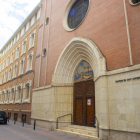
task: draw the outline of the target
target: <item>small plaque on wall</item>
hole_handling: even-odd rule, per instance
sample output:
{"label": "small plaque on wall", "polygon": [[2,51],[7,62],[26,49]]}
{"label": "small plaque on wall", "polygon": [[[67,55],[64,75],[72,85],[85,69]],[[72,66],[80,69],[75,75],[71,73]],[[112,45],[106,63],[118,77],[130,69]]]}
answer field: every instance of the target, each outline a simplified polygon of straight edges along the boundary
{"label": "small plaque on wall", "polygon": [[87,105],[89,105],[90,107],[91,103],[91,99],[88,99],[87,101]]}

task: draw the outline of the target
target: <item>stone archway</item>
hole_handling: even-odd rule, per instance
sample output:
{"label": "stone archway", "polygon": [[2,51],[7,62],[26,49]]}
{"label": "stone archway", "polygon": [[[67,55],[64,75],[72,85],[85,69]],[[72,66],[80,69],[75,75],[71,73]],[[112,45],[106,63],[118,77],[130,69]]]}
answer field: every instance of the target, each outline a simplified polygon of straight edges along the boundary
{"label": "stone archway", "polygon": [[60,56],[57,63],[54,73],[52,84],[73,84],[75,70],[78,65],[82,60],[86,60],[91,66],[94,72],[94,80],[98,78],[100,76],[106,73],[106,60],[105,58],[99,49],[94,42],[89,39],[81,37],[74,37],[68,44],[63,51]]}
{"label": "stone archway", "polygon": [[[60,116],[65,115],[69,113],[73,114],[74,110],[73,101],[73,96],[74,76],[75,72],[78,66],[82,60],[84,60],[88,62],[94,72],[94,77],[93,81],[95,82],[95,88],[98,89],[99,85],[101,86],[107,83],[106,79],[98,78],[101,76],[106,75],[106,60],[100,50],[94,42],[87,38],[81,37],[74,37],[63,50],[57,62],[54,73],[52,81],[52,87],[54,87],[54,95],[55,95],[53,100],[55,101],[54,106],[56,106],[54,109],[55,114],[55,119]],[[96,90],[95,91],[95,113],[100,121],[100,115],[103,111],[105,117],[108,119],[108,109],[107,111],[108,106],[108,102],[106,101],[97,101],[96,103],[96,93],[98,96],[98,92],[96,92]],[[107,92],[105,91],[106,89],[103,90],[99,92],[103,94],[107,97]],[[108,126],[108,122],[106,125],[105,123],[105,127]],[[69,120],[67,119],[66,119],[64,120]]]}

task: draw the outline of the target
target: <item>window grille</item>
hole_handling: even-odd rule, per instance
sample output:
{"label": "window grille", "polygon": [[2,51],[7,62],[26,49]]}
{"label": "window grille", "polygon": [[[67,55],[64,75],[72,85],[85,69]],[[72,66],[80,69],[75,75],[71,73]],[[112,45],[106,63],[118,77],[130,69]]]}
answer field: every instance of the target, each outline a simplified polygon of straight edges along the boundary
{"label": "window grille", "polygon": [[89,4],[89,0],[77,0],[74,4],[70,10],[68,17],[68,24],[69,28],[73,29],[78,27],[81,23],[85,17],[88,10]]}

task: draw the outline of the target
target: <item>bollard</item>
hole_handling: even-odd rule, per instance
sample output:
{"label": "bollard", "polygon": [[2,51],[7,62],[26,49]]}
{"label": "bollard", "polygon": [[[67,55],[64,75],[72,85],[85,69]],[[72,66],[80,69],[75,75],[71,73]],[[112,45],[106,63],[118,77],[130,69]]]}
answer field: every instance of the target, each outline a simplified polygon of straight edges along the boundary
{"label": "bollard", "polygon": [[23,120],[22,127],[24,127],[24,117]]}
{"label": "bollard", "polygon": [[34,131],[35,129],[36,119],[35,121],[34,119]]}
{"label": "bollard", "polygon": [[14,124],[16,124],[16,120],[14,120]]}

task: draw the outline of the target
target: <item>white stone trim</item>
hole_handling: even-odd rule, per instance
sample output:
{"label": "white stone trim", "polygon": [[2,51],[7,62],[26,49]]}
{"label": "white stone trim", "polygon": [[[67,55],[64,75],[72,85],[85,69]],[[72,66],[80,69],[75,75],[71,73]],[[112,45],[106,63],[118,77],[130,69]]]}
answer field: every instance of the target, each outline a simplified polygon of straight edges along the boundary
{"label": "white stone trim", "polygon": [[87,38],[79,37],[74,37],[68,44],[64,49],[61,54],[57,62],[54,73],[52,81],[52,84],[56,84],[65,83],[65,84],[70,83],[74,83],[74,77],[75,71],[77,67],[80,63],[83,60],[87,61],[91,66],[93,70],[94,74],[94,78],[96,78],[103,74],[106,74],[106,58],[104,57],[99,49],[94,42]]}
{"label": "white stone trim", "polygon": [[134,6],[138,5],[139,3],[140,5],[140,2],[136,3],[137,4],[132,3],[132,0],[129,0],[129,3]]}
{"label": "white stone trim", "polygon": [[[30,101],[31,89],[32,81],[28,79],[27,80],[24,84],[23,91],[23,96],[22,103],[30,103]],[[26,85],[29,84],[29,93],[28,98],[25,98],[25,94],[27,97],[26,92]]]}
{"label": "white stone trim", "polygon": [[7,99],[6,102],[4,98],[4,104],[9,104],[9,95],[10,89],[8,87],[5,92],[5,97],[8,91]]}
{"label": "white stone trim", "polygon": [[9,60],[10,56],[11,55],[8,55],[6,61],[6,67],[8,67],[9,63],[9,62],[10,58]]}
{"label": "white stone trim", "polygon": [[[31,53],[27,55],[27,63],[26,72],[32,70],[33,60],[34,52],[31,52]],[[30,54],[32,56],[31,65],[30,67],[29,64]]]}
{"label": "white stone trim", "polygon": [[2,61],[0,64],[0,73],[2,69]]}
{"label": "white stone trim", "polygon": [[7,77],[7,69],[4,73],[4,78],[3,83],[6,83]]}
{"label": "white stone trim", "polygon": [[[12,74],[12,65],[9,69],[8,76],[8,80],[7,81],[11,80]],[[11,69],[11,74],[9,78],[9,75]]]}
{"label": "white stone trim", "polygon": [[[15,100],[15,104],[19,103],[20,104],[22,99],[22,91],[23,85],[24,84],[20,83],[16,86],[16,93]],[[18,90],[20,86],[21,92],[21,93],[18,93]],[[19,99],[17,101],[17,95],[19,94]]]}
{"label": "white stone trim", "polygon": [[3,81],[2,82],[3,78],[3,74],[2,72],[0,79],[1,77],[0,82],[1,85]]}
{"label": "white stone trim", "polygon": [[68,18],[69,12],[71,8],[76,1],[77,0],[70,0],[70,2],[68,4],[64,14],[63,21],[63,28],[67,31],[72,31],[76,29],[82,24],[86,17],[88,13],[90,5],[90,0],[89,1],[89,6],[86,14],[83,20],[79,25],[77,25],[79,26],[73,29],[69,28],[68,24],[67,21],[68,23]]}
{"label": "white stone trim", "polygon": [[[19,44],[16,48],[15,60],[17,60],[19,58],[20,46]],[[18,54],[17,55],[17,53],[18,53]]]}
{"label": "white stone trim", "polygon": [[[10,64],[12,64],[14,59],[14,51],[15,53],[14,49],[11,53],[10,62]],[[13,53],[13,57],[12,55]]]}
{"label": "white stone trim", "polygon": [[4,70],[6,63],[5,65],[6,59],[3,60],[2,70]]}
{"label": "white stone trim", "polygon": [[11,97],[12,90],[14,90],[13,96],[13,100],[10,100],[9,98],[9,104],[14,104],[15,98],[14,100],[15,96],[15,86],[13,85],[10,90],[10,99]]}
{"label": "white stone trim", "polygon": [[[30,38],[28,51],[35,46],[35,41],[36,37],[35,39],[36,30],[35,30],[30,34]],[[32,39],[33,39],[33,40],[32,41]]]}
{"label": "white stone trim", "polygon": [[0,104],[3,104],[2,99],[2,91],[0,91],[0,97],[1,95]]}
{"label": "white stone trim", "polygon": [[17,68],[18,66],[18,61],[14,66],[13,72],[13,76],[12,79],[16,78],[17,74],[17,69],[16,70],[16,74],[15,71],[15,66]]}
{"label": "white stone trim", "polygon": [[[20,62],[19,68],[19,72],[18,76],[24,73],[24,67],[25,57],[21,59]],[[23,60],[23,68],[21,68],[21,64]]]}
{"label": "white stone trim", "polygon": [[1,93],[2,95],[3,101],[1,101],[1,104],[4,104],[5,96],[4,98],[5,93],[5,89],[3,89]]}
{"label": "white stone trim", "polygon": [[[27,40],[27,37],[22,43],[21,56],[26,53]],[[25,46],[25,50],[23,50],[24,44]]]}

